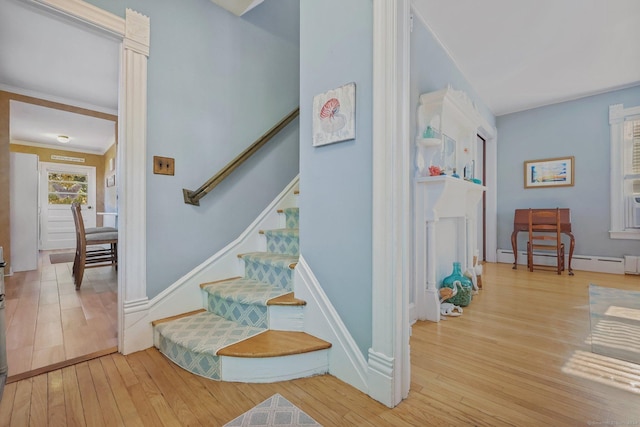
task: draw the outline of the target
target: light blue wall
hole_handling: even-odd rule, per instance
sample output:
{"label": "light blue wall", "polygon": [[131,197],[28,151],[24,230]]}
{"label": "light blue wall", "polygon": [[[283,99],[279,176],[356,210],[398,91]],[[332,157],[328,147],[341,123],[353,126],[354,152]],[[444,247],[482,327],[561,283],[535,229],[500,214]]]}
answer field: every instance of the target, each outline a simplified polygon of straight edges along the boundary
{"label": "light blue wall", "polygon": [[[299,159],[298,124],[297,120],[202,200],[199,208],[183,203],[182,188],[196,189],[299,104],[299,2],[295,0],[268,1],[239,18],[207,0],[131,0],[112,2],[91,0],[97,5],[123,17],[125,6],[151,17],[151,46],[148,64],[147,224],[147,288],[150,299],[236,238],[298,173]],[[155,155],[175,158],[175,176],[153,175],[151,158]]]}
{"label": "light blue wall", "polygon": [[[575,254],[619,257],[628,254],[638,254],[638,241],[615,240],[609,239],[610,217],[610,185],[609,176],[610,166],[609,105],[622,103],[626,107],[640,106],[640,86],[497,117],[498,142],[498,248],[511,249],[510,236],[512,231],[514,210],[518,208],[567,207],[572,211],[572,229],[576,239]],[[524,189],[523,162],[528,160],[559,157],[575,155],[575,185],[571,187]],[[525,247],[524,235],[520,232],[519,249]]]}
{"label": "light blue wall", "polygon": [[416,117],[420,94],[441,90],[449,84],[456,90],[463,90],[475,104],[480,113],[490,125],[495,127],[495,117],[475,91],[458,68],[421,19],[416,14],[413,24],[413,30],[411,34],[411,70],[410,91],[411,115],[412,119],[411,140],[415,140],[416,126]]}
{"label": "light blue wall", "polygon": [[[300,194],[299,198],[301,235],[300,240],[301,252],[352,335],[363,354],[367,354],[372,342],[372,76],[372,18],[373,8],[371,0],[305,0],[300,3]],[[312,101],[314,96],[350,82],[356,82],[356,140],[312,148]]]}

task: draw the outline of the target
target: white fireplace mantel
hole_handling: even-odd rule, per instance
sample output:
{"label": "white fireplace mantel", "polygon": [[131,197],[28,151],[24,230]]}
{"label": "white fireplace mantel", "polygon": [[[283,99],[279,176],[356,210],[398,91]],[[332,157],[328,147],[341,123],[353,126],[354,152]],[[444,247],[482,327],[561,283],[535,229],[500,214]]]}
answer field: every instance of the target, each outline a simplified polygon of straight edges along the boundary
{"label": "white fireplace mantel", "polygon": [[[441,262],[443,258],[460,262],[463,271],[472,266],[472,261],[477,249],[477,208],[486,187],[473,182],[445,175],[439,176],[415,177],[415,257],[416,291],[415,300],[417,317],[421,320],[440,321],[440,307],[438,282],[450,272],[450,264]],[[450,233],[444,238],[437,238],[443,234]]]}
{"label": "white fireplace mantel", "polygon": [[445,175],[438,176],[416,177],[416,187],[423,190],[425,196],[424,215],[425,219],[431,221],[437,221],[439,217],[461,217],[473,215],[478,204],[486,187],[466,180]]}

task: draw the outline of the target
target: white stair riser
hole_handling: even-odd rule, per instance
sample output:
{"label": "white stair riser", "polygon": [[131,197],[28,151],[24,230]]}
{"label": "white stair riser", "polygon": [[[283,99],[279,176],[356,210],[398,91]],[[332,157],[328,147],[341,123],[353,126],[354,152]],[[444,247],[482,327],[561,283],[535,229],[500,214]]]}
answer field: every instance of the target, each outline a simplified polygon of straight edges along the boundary
{"label": "white stair riser", "polygon": [[329,349],[325,350],[287,356],[263,358],[245,358],[222,356],[221,361],[222,381],[257,383],[268,383],[289,380],[327,373],[329,368],[328,361]]}
{"label": "white stair riser", "polygon": [[268,306],[269,329],[285,331],[297,331],[304,332],[304,306]]}

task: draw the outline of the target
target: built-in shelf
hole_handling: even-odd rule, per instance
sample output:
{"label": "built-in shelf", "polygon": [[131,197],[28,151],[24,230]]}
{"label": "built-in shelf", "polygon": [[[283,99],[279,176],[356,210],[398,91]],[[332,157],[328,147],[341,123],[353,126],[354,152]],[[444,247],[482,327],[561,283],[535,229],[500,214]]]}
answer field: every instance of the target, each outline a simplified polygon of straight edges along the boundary
{"label": "built-in shelf", "polygon": [[[416,176],[414,180],[415,258],[415,306],[418,320],[440,321],[439,284],[451,271],[453,262],[460,262],[463,271],[472,266],[477,250],[477,210],[486,187],[471,181],[449,175],[429,176],[429,166],[438,166],[450,172],[454,170],[461,175],[466,164],[475,162],[476,134],[482,122],[480,116],[466,94],[448,87],[440,91],[421,95],[417,118],[416,157]],[[438,132],[443,138],[421,138],[425,130]]]}

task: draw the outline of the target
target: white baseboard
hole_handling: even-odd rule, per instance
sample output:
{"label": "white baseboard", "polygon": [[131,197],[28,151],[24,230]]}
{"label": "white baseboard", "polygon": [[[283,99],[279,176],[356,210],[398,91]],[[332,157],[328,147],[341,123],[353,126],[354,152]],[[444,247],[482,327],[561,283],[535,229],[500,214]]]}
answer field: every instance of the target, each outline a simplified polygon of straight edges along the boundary
{"label": "white baseboard", "polygon": [[332,343],[329,355],[329,373],[363,392],[368,394],[368,363],[347,329],[302,255],[301,255],[295,270],[295,296],[306,301],[304,324],[304,331]]}
{"label": "white baseboard", "polygon": [[203,308],[203,293],[199,287],[201,283],[229,278],[243,275],[243,262],[236,257],[238,253],[266,250],[266,243],[264,237],[259,234],[260,229],[282,228],[284,224],[283,216],[277,213],[277,209],[296,205],[294,192],[298,184],[299,178],[297,175],[288,185],[263,211],[256,219],[239,237],[171,285],[155,297],[149,302],[145,312],[139,311],[128,314],[125,306],[124,336],[122,340],[125,344],[122,353],[127,354],[148,348],[153,345],[153,333],[151,322],[160,319]]}
{"label": "white baseboard", "polygon": [[[625,270],[624,262],[623,258],[581,255],[574,254],[572,260],[572,269],[575,271],[588,271],[615,274],[624,274]],[[512,250],[497,249],[497,262],[513,264],[514,258]],[[538,255],[534,253],[534,263],[552,266],[556,264],[556,257],[552,255]],[[527,256],[526,251],[518,251],[518,265],[527,265]],[[566,260],[568,263],[568,254]]]}

